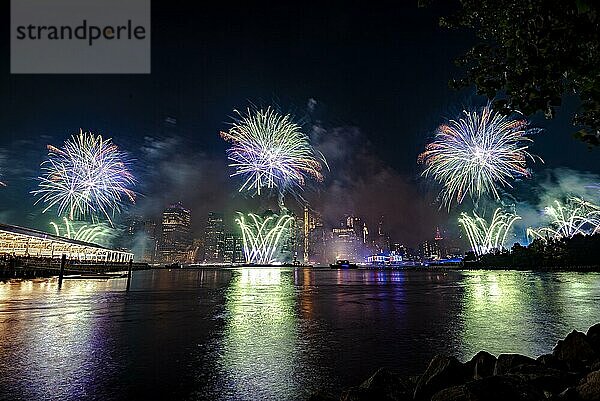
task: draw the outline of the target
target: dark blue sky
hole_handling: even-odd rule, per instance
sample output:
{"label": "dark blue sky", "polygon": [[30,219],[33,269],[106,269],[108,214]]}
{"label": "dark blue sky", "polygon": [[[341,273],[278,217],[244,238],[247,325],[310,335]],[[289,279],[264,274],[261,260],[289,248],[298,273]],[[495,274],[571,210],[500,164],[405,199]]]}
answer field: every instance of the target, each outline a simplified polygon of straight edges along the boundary
{"label": "dark blue sky", "polygon": [[[324,128],[357,127],[381,169],[398,174],[419,193],[423,216],[432,210],[423,230],[413,233],[419,237],[432,230],[430,226],[448,218],[431,204],[434,200],[420,190],[416,157],[435,128],[446,117],[452,117],[465,105],[479,105],[483,102],[470,87],[458,93],[448,88],[449,79],[462,74],[452,61],[475,42],[472,33],[441,30],[438,26],[438,17],[451,11],[450,6],[438,4],[426,9],[418,8],[415,1],[384,5],[329,3],[250,2],[240,5],[224,2],[202,5],[197,2],[164,2],[152,0],[152,75],[9,75],[9,2],[3,2],[2,59],[0,66],[0,120],[0,155],[4,155],[3,179],[10,186],[0,190],[0,217],[21,224],[35,224],[36,213],[27,191],[35,186],[34,179],[48,143],[59,144],[81,127],[109,136],[136,159],[144,160],[140,150],[148,138],[165,139],[159,125],[166,113],[178,118],[178,157],[224,159],[225,145],[218,135],[234,108],[245,108],[249,101],[260,104],[275,102],[283,109],[305,118],[307,100],[316,99],[318,106],[316,116]],[[559,118],[551,122],[534,117],[534,122],[547,130],[537,137],[533,150],[547,161],[534,169],[563,167],[599,173],[598,150],[591,151],[571,137],[570,115],[559,112]],[[169,197],[187,198],[190,207],[203,211],[223,198],[205,193],[189,197],[180,190],[170,190],[158,179],[161,184],[142,183],[147,202],[158,190],[166,193],[150,208],[154,214]],[[207,180],[203,184],[196,181],[188,187],[220,185],[221,181]],[[413,235],[411,220],[399,235]],[[371,214],[389,214],[388,210],[370,210]],[[573,110],[577,100],[568,99],[568,108]]]}

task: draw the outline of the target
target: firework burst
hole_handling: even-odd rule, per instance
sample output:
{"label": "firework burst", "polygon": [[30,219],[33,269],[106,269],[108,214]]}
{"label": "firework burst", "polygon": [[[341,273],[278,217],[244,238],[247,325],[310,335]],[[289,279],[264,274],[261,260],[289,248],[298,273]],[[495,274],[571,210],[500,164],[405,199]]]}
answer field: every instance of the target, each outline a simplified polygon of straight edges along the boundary
{"label": "firework burst", "polygon": [[244,179],[239,191],[247,191],[260,195],[264,188],[271,189],[276,189],[281,197],[287,191],[297,195],[299,190],[303,189],[308,177],[318,182],[323,182],[322,165],[325,161],[321,154],[317,154],[311,145],[308,136],[303,133],[300,126],[292,121],[290,115],[280,115],[269,107],[265,110],[260,110],[253,112],[248,109],[247,114],[243,115],[239,113],[228,132],[220,132],[221,137],[232,144],[227,151],[228,158],[231,162],[230,166],[236,170],[231,176],[240,176]]}
{"label": "firework burst", "polygon": [[246,263],[269,264],[280,262],[277,258],[281,249],[283,240],[287,239],[287,236],[293,217],[287,214],[283,214],[280,216],[273,214],[266,216],[261,216],[251,213],[246,216],[238,211],[238,217],[236,221],[240,228],[242,233],[243,247]]}
{"label": "firework burst", "polygon": [[539,238],[545,241],[550,238],[556,239],[563,238],[571,238],[577,234],[588,235],[592,235],[600,232],[600,206],[594,204],[578,197],[571,197],[564,204],[557,200],[544,209],[544,214],[550,218],[550,225],[536,229],[532,228],[528,228],[527,232],[528,238],[533,239]]}
{"label": "firework burst", "polygon": [[527,167],[527,160],[536,160],[529,152],[527,143],[532,141],[527,135],[540,130],[528,128],[528,121],[521,119],[512,119],[492,110],[490,104],[478,112],[463,111],[463,117],[457,120],[451,120],[437,129],[434,141],[427,146],[425,151],[419,155],[418,161],[426,166],[422,173],[423,177],[430,177],[443,186],[440,195],[441,203],[450,209],[453,200],[460,204],[468,195],[477,202],[485,193],[499,199],[498,187],[512,187],[510,182],[517,177],[529,177],[530,173]]}
{"label": "firework burst", "polygon": [[110,228],[103,224],[93,224],[89,225],[84,223],[79,222],[75,223],[65,217],[63,217],[64,224],[54,222],[50,222],[51,227],[54,229],[56,235],[59,236],[74,240],[97,244],[101,244],[111,232]]}
{"label": "firework burst", "polygon": [[501,208],[497,208],[494,212],[490,223],[475,213],[471,216],[466,213],[462,213],[458,219],[459,223],[463,228],[468,238],[472,249],[478,257],[495,249],[499,249],[504,246],[508,233],[514,222],[520,219],[518,215],[508,212],[504,212]]}
{"label": "firework burst", "polygon": [[129,188],[135,184],[135,180],[128,167],[128,162],[125,156],[110,139],[103,139],[102,136],[80,130],[79,134],[74,135],[64,143],[64,147],[58,148],[48,144],[48,159],[42,163],[42,176],[38,178],[39,182],[38,189],[32,192],[35,196],[40,195],[35,204],[42,202],[45,206],[43,213],[56,206],[58,216],[68,216],[69,219],[104,216],[112,224],[111,216],[120,211],[124,199],[135,203],[135,192]]}

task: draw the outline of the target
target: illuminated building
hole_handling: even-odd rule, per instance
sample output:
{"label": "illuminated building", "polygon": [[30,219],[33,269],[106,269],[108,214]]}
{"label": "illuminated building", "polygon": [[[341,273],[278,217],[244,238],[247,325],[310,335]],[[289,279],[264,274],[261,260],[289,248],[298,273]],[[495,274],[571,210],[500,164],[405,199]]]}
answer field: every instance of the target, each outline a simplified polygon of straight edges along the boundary
{"label": "illuminated building", "polygon": [[138,216],[127,219],[127,228],[125,232],[125,237],[122,240],[120,245],[136,254],[136,260],[147,263],[155,263],[157,243],[156,232],[156,223],[150,220],[146,220],[139,216]]}
{"label": "illuminated building", "polygon": [[368,243],[367,242],[368,230],[366,225],[361,218],[354,216],[347,216],[346,221],[346,226],[353,229],[355,233],[357,239],[364,244]]}
{"label": "illuminated building", "polygon": [[134,255],[133,253],[114,250],[94,244],[81,241],[73,240],[32,229],[9,225],[4,224],[0,224],[0,255],[6,256],[47,258],[60,259],[64,253],[68,259],[86,261],[109,262],[127,262],[133,259]]}
{"label": "illuminated building", "polygon": [[405,246],[402,244],[398,242],[394,242],[396,243],[391,244],[391,251],[399,255],[405,255],[407,254],[407,250]]}
{"label": "illuminated building", "polygon": [[446,257],[446,251],[444,245],[444,239],[440,231],[439,227],[436,227],[436,232],[434,236],[435,251],[437,252],[437,258],[440,259]]}
{"label": "illuminated building", "polygon": [[358,257],[358,250],[361,238],[357,237],[354,228],[347,227],[333,228],[332,231],[332,243],[333,259],[338,260],[342,260],[357,261]]}
{"label": "illuminated building", "polygon": [[318,265],[328,263],[328,259],[326,253],[327,238],[328,236],[323,223],[319,214],[313,211],[310,215],[308,227],[309,231],[308,246],[308,259],[305,263]]}
{"label": "illuminated building", "polygon": [[386,253],[390,251],[390,240],[388,235],[384,231],[384,218],[382,215],[378,223],[377,232],[371,236],[372,238],[371,244],[376,254],[377,253]]}
{"label": "illuminated building", "polygon": [[209,212],[207,220],[207,224],[205,229],[204,244],[205,248],[204,253],[204,261],[207,263],[224,263],[225,234],[224,213],[214,212]]}
{"label": "illuminated building", "polygon": [[204,247],[204,243],[203,239],[202,239],[197,238],[193,239],[192,245],[189,252],[189,256],[188,258],[190,262],[195,263],[202,262],[204,254],[203,253]]}
{"label": "illuminated building", "polygon": [[392,266],[397,265],[401,265],[403,261],[403,257],[395,252],[391,252],[387,254],[383,253],[375,255],[371,255],[367,257],[367,262],[374,265]]}
{"label": "illuminated building", "polygon": [[156,234],[156,224],[154,221],[146,220],[142,223],[142,231],[144,235],[143,241],[144,241],[141,259],[143,262],[150,263],[154,263],[156,256],[157,241]]}
{"label": "illuminated building", "polygon": [[303,259],[303,263],[308,264],[309,262],[309,253],[310,231],[310,220],[309,211],[308,207],[305,207],[304,210],[303,233],[303,242],[304,246]]}
{"label": "illuminated building", "polygon": [[177,203],[170,206],[164,210],[162,222],[162,231],[159,249],[162,261],[166,263],[181,262],[187,262],[189,258],[189,251],[192,244],[191,229],[191,211],[183,207],[181,203]]}
{"label": "illuminated building", "polygon": [[243,249],[243,240],[240,232],[230,231],[225,233],[224,240],[224,257],[223,259],[224,263],[235,264],[244,263],[245,259]]}
{"label": "illuminated building", "polygon": [[290,226],[289,236],[289,240],[287,248],[288,254],[288,260],[295,264],[303,261],[304,249],[304,232],[305,228],[304,219],[298,216],[293,216],[294,218]]}
{"label": "illuminated building", "polygon": [[419,249],[419,253],[422,260],[435,260],[440,259],[440,251],[438,245],[435,241],[430,240],[426,240],[420,244]]}

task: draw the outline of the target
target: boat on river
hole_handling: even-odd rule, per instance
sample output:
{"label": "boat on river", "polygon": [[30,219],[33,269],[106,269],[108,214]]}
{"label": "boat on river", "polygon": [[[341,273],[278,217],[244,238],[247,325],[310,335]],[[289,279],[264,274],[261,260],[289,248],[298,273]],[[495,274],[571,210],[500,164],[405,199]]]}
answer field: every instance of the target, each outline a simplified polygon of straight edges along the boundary
{"label": "boat on river", "polygon": [[350,263],[350,261],[348,260],[337,260],[335,264],[330,264],[330,268],[335,269],[356,269],[357,265],[354,263]]}

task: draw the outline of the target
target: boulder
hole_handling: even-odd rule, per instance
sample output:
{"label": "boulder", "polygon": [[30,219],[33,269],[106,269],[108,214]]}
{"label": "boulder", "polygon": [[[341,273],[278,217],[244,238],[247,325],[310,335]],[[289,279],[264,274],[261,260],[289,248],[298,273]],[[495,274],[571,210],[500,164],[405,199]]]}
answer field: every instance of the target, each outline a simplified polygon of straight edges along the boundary
{"label": "boulder", "polygon": [[557,394],[563,391],[570,386],[576,385],[580,378],[577,374],[563,371],[540,365],[521,364],[511,369],[509,376],[536,388],[541,391],[552,394]]}
{"label": "boulder", "polygon": [[431,361],[427,369],[421,376],[415,387],[414,398],[416,401],[429,399],[432,395],[445,388],[464,383],[465,370],[464,366],[455,357],[451,357],[440,355],[436,355]]}
{"label": "boulder", "polygon": [[366,401],[371,400],[394,401],[407,401],[412,400],[414,385],[410,378],[407,378],[385,368],[381,368],[366,380],[358,387],[353,387],[345,391],[341,396],[341,400],[346,401]]}
{"label": "boulder", "polygon": [[412,399],[412,395],[414,390],[414,384],[410,379],[400,375],[385,368],[380,368],[369,378],[360,385],[358,389],[365,390],[373,399],[394,401],[407,400]]}
{"label": "boulder", "polygon": [[465,363],[466,373],[467,374],[466,379],[479,379],[493,375],[497,358],[493,355],[485,351],[479,351],[471,360]]}
{"label": "boulder", "polygon": [[600,323],[597,323],[589,328],[587,332],[587,339],[589,343],[592,347],[597,355],[600,356]]}
{"label": "boulder", "polygon": [[586,363],[595,360],[595,353],[587,338],[586,334],[575,330],[574,330],[566,336],[564,340],[559,340],[553,350],[552,354],[557,360],[565,362],[570,370],[581,370],[585,367]]}
{"label": "boulder", "polygon": [[463,385],[450,387],[442,390],[433,395],[431,401],[531,401],[539,401],[546,400],[544,393],[527,384],[517,379],[504,376],[492,376],[469,382]]}
{"label": "boulder", "polygon": [[553,398],[553,400],[560,401],[580,401],[579,397],[575,388],[573,387],[569,387],[559,394]]}
{"label": "boulder", "polygon": [[544,354],[536,358],[536,362],[541,365],[547,367],[560,370],[568,370],[568,368],[565,362],[559,360],[551,354]]}
{"label": "boulder", "polygon": [[455,386],[449,387],[440,391],[436,393],[432,396],[431,401],[469,401],[470,393],[465,385]]}
{"label": "boulder", "polygon": [[337,401],[339,398],[336,397],[332,394],[324,391],[318,390],[320,391],[313,392],[309,397],[307,401]]}
{"label": "boulder", "polygon": [[497,359],[494,370],[494,375],[502,375],[510,372],[510,370],[520,365],[535,365],[537,362],[533,359],[529,357],[523,355],[517,354],[500,354]]}
{"label": "boulder", "polygon": [[600,370],[598,370],[588,374],[580,383],[576,388],[577,393],[580,400],[585,401],[600,401]]}
{"label": "boulder", "polygon": [[340,398],[341,401],[369,401],[372,399],[372,395],[370,393],[367,389],[363,389],[359,387],[351,387],[343,392]]}

